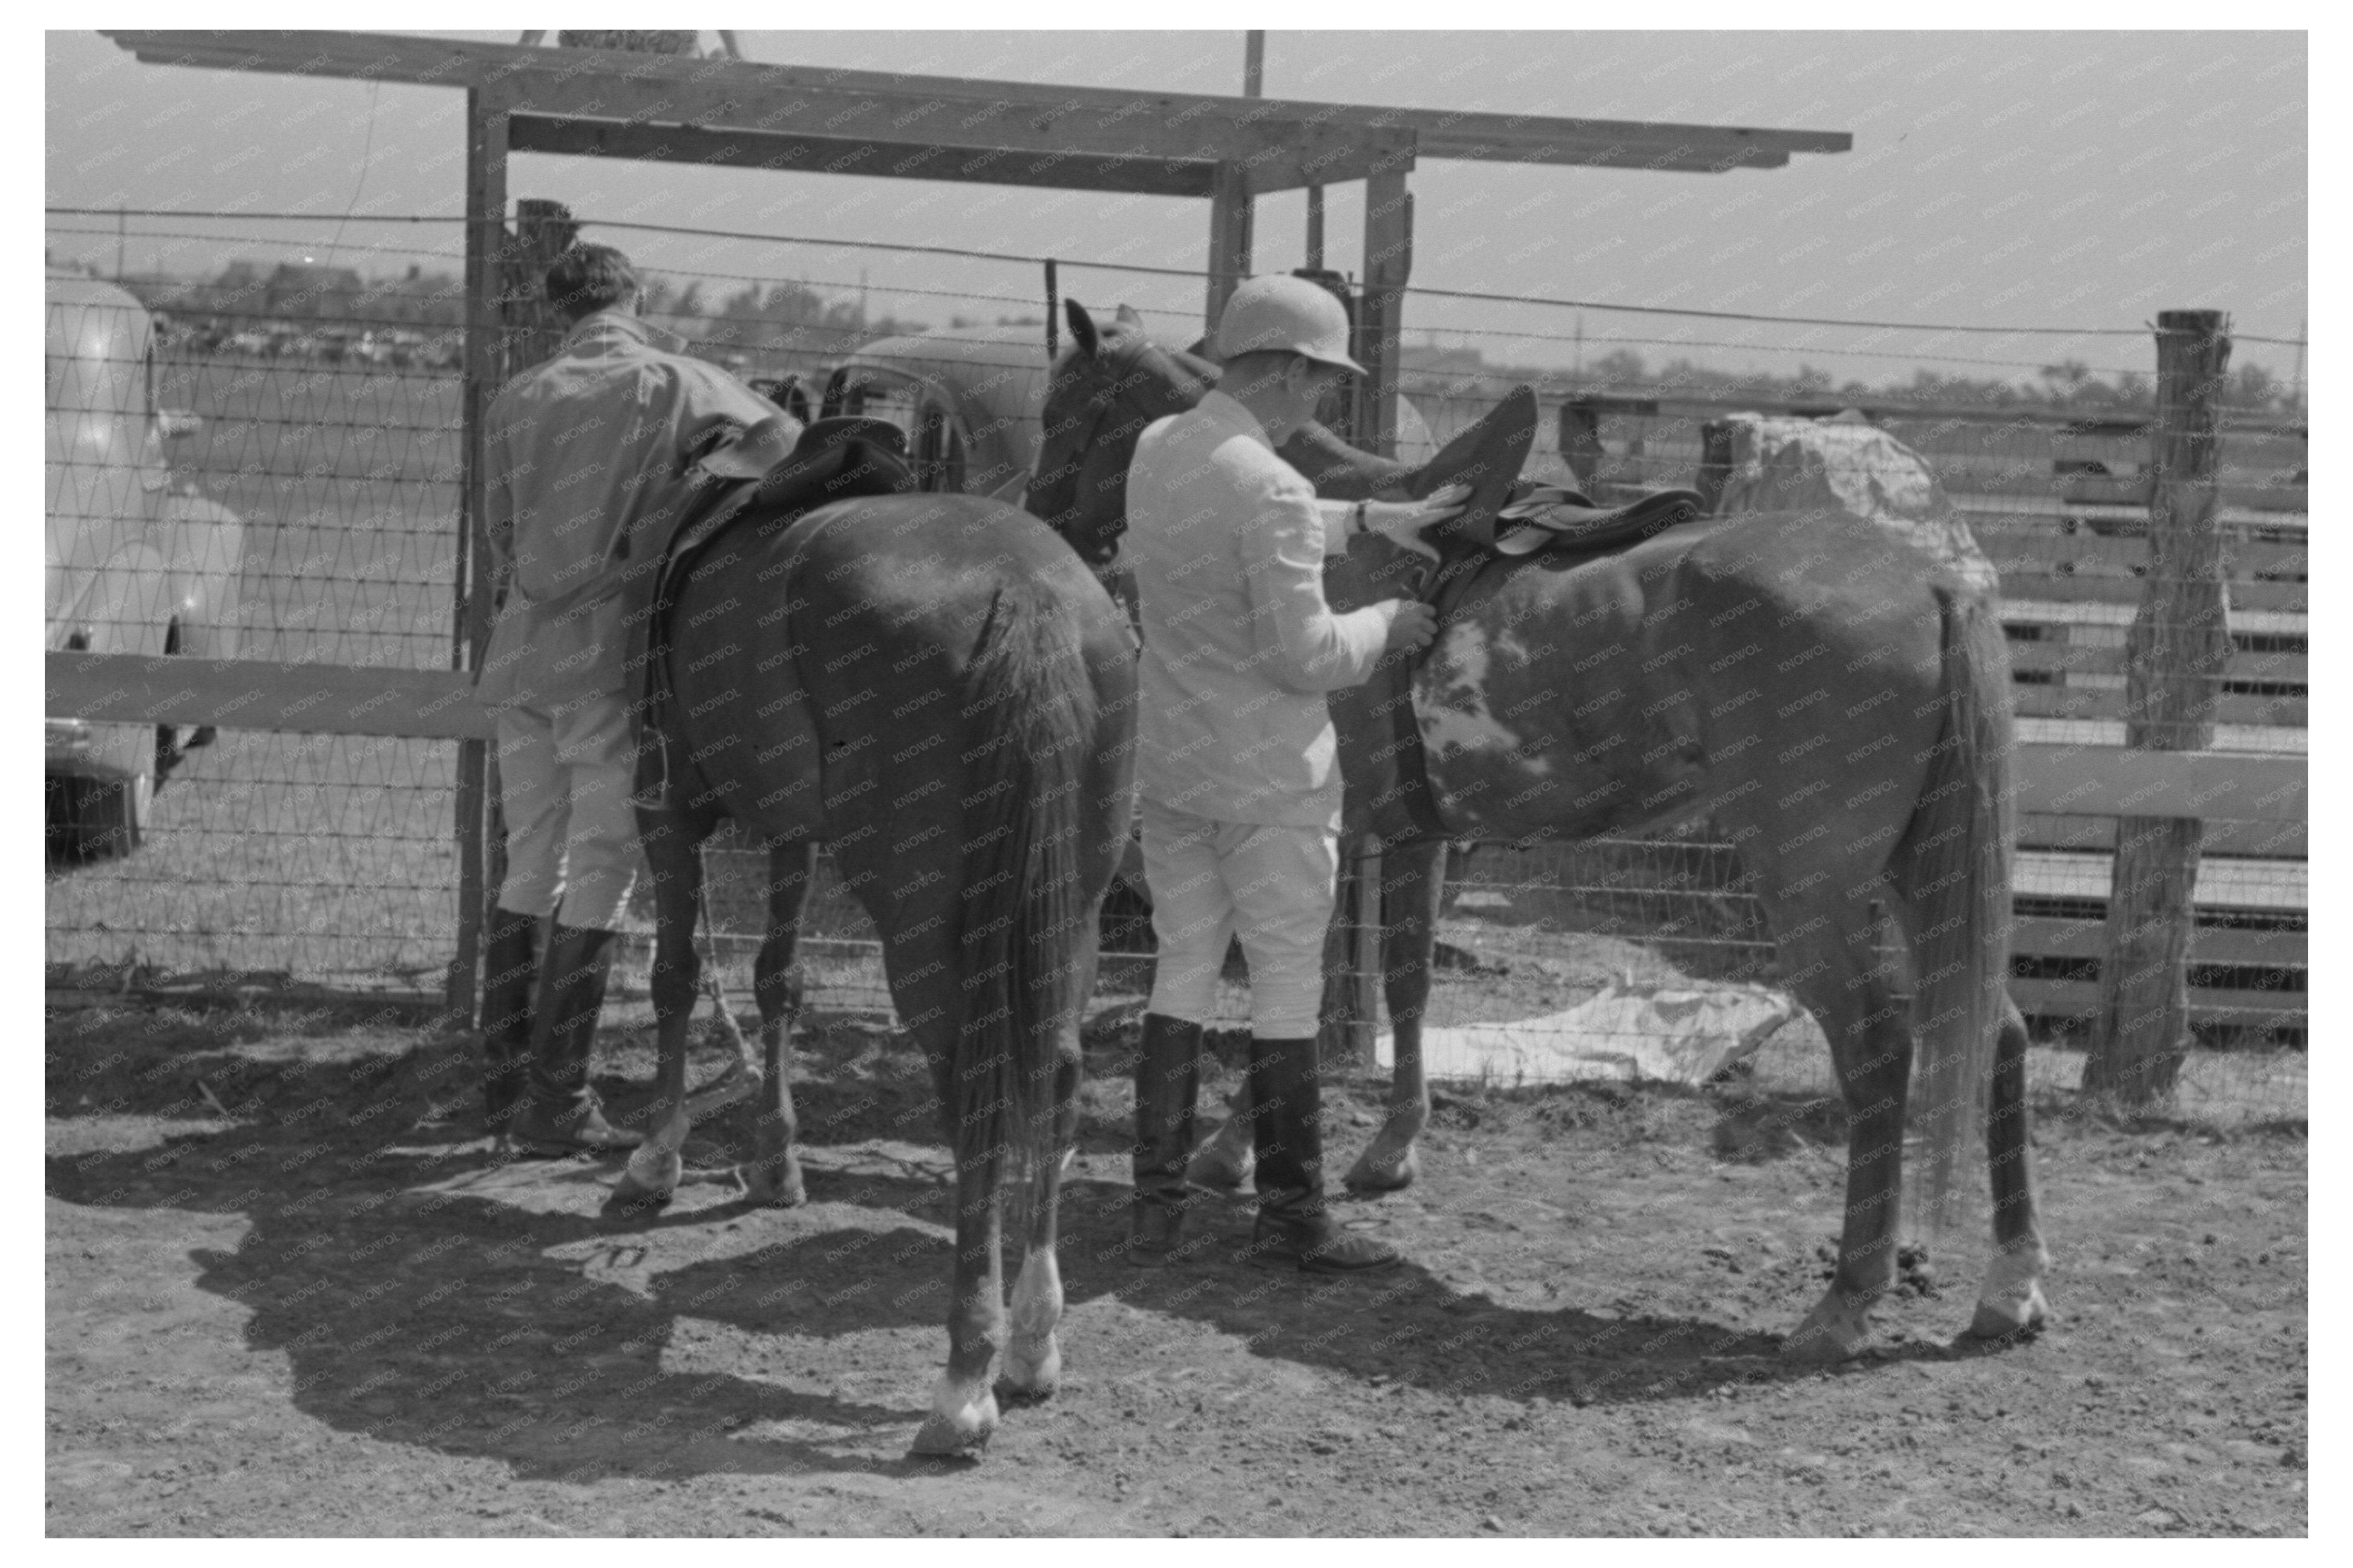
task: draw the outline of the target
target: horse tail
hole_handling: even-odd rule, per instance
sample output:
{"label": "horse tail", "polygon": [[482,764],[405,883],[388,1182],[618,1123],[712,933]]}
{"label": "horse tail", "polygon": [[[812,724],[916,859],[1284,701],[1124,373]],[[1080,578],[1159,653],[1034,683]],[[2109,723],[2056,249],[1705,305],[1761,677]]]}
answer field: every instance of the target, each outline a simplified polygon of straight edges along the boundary
{"label": "horse tail", "polygon": [[1914,1096],[1927,1154],[1919,1205],[1931,1229],[1943,1230],[1954,1222],[1961,1165],[1982,1129],[2008,977],[2014,821],[2009,658],[2002,628],[1985,602],[1940,584],[1942,729],[1923,789],[1891,868],[1908,904],[1916,977],[1914,1016],[1916,1054]]}
{"label": "horse tail", "polygon": [[990,606],[965,678],[965,706],[970,738],[964,808],[963,1003],[950,1104],[959,1167],[997,1173],[1035,1171],[1050,1153],[1058,1042],[1083,1005],[1084,943],[1090,937],[1080,854],[1087,729],[1093,694],[1073,617],[1050,591],[1024,579],[1003,583]]}

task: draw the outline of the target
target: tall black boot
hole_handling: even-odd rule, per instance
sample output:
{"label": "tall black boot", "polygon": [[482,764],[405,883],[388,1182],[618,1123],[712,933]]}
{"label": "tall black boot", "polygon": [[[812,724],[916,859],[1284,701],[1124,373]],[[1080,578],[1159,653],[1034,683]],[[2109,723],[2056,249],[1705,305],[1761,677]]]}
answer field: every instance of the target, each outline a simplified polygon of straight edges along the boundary
{"label": "tall black boot", "polygon": [[1198,1090],[1203,1026],[1148,1012],[1144,1018],[1142,1047],[1134,1071],[1135,1131],[1131,1158],[1134,1186],[1131,1213],[1129,1262],[1145,1268],[1165,1265],[1178,1251],[1184,1214],[1196,1199],[1186,1182]]}
{"label": "tall black boot", "polygon": [[515,1142],[529,1152],[554,1154],[607,1152],[633,1146],[643,1141],[639,1133],[613,1128],[606,1121],[589,1079],[590,1055],[612,961],[617,932],[555,924],[543,965],[536,999],[528,1088],[513,1114],[510,1131]]}
{"label": "tall black boot", "polygon": [[1399,1262],[1399,1255],[1387,1245],[1346,1230],[1328,1215],[1324,1198],[1319,1086],[1314,1037],[1262,1041],[1253,1037],[1250,1069],[1259,1211],[1250,1252],[1259,1261],[1295,1260],[1301,1268],[1314,1272],[1343,1273],[1384,1268]]}
{"label": "tall black boot", "polygon": [[495,908],[485,934],[484,973],[480,1024],[483,1047],[482,1079],[485,1121],[494,1133],[503,1131],[524,1086],[532,1049],[534,993],[537,985],[539,919]]}

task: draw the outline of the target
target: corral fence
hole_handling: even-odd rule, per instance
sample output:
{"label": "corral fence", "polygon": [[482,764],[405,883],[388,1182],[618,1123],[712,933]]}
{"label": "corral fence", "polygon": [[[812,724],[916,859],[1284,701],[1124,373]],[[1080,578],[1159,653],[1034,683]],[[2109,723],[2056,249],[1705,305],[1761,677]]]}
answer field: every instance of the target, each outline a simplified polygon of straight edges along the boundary
{"label": "corral fence", "polygon": [[[407,1000],[438,998],[459,947],[467,846],[454,828],[465,742],[481,730],[446,697],[467,628],[459,534],[465,311],[456,222],[412,246],[370,243],[360,268],[267,261],[228,279],[126,278],[162,317],[154,397],[204,420],[172,453],[175,475],[243,520],[239,657],[319,666],[317,687],[354,668],[402,699],[332,734],[236,725],[236,717],[174,712],[162,686],[133,698],[161,717],[222,726],[158,794],[146,845],[132,856],[50,877],[46,943],[52,984],[248,994],[287,989]],[[2187,802],[2206,825],[2190,952],[2191,1019],[2204,1046],[2301,1047],[2306,1036],[2306,896],[2301,773],[2306,718],[2306,426],[2277,411],[2229,416],[2219,462],[2232,651],[2219,682],[2211,754],[2162,779],[2125,746],[2126,638],[2148,569],[2150,413],[2146,408],[1982,407],[1787,384],[1817,348],[1748,342],[1754,395],[1718,384],[1628,384],[1595,370],[1485,368],[1563,334],[1438,326],[1408,333],[1398,455],[1433,450],[1518,381],[1535,381],[1546,415],[1528,472],[1609,497],[1628,487],[1711,482],[1711,432],[1734,411],[1809,416],[1859,413],[1923,456],[2001,574],[2024,744],[2038,766],[2022,811],[2013,991],[2054,1052],[2075,1047],[2094,1016],[2118,817],[2142,801]],[[1616,985],[1699,989],[1771,978],[1771,954],[1733,855],[1698,823],[1651,838],[1459,855],[1431,1026],[1501,1022]],[[666,281],[650,314],[747,379],[814,390],[860,348],[913,327],[984,325],[1042,364],[1045,305],[1033,270],[1008,265],[956,289],[894,289],[878,310],[852,294],[857,259],[800,243],[797,278],[712,275],[665,256],[669,230],[618,225],[613,237]],[[822,889],[809,945],[821,1005],[888,1011],[871,931],[853,902]],[[712,857],[720,961],[744,984],[763,915],[759,858],[721,844]],[[1091,279],[1089,305],[1133,302],[1166,340],[1198,336],[1201,279],[1155,268]],[[2214,1092],[2259,1109],[2301,1107],[2301,1054],[2239,1051],[2261,1064]],[[267,258],[317,250],[322,237],[252,224],[206,229]],[[2226,815],[2256,792],[2204,787],[2268,767],[2295,804]],[[650,910],[641,902],[622,992],[649,960]],[[1106,990],[1136,997],[1143,965],[1107,964]],[[1113,921],[1113,948],[1148,950],[1148,931],[1134,918]],[[134,238],[187,238],[191,226],[146,222]],[[1820,1055],[1781,1066],[1827,1083]],[[52,242],[71,248],[74,223],[53,219]]]}

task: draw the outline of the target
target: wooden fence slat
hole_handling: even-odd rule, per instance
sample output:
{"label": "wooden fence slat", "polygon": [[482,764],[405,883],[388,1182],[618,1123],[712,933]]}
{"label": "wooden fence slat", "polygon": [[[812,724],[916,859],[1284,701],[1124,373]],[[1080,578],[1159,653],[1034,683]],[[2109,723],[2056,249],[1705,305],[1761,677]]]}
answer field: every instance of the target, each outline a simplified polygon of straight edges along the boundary
{"label": "wooden fence slat", "polygon": [[[2046,639],[2011,642],[2009,649],[2013,671],[2123,675],[2125,651],[2121,644]],[[2308,655],[2299,652],[2262,653],[2238,652],[2231,656],[2224,676],[2226,681],[2305,685],[2307,679]],[[2279,693],[2286,697],[2301,693]]]}
{"label": "wooden fence slat", "polygon": [[[2105,689],[2086,686],[2020,684],[2014,687],[2015,712],[2024,717],[2104,720],[2122,720],[2126,695],[2123,686]],[[2226,694],[2218,699],[2211,716],[2221,723],[2297,729],[2308,728],[2308,703],[2306,698]]]}
{"label": "wooden fence slat", "polygon": [[[2193,986],[2189,991],[2189,1013],[2193,1023],[2252,1026],[2298,1026],[2306,1021],[2309,1013],[2305,994],[2284,992],[2226,991]],[[2099,985],[2094,982],[2011,978],[2007,988],[2022,1013],[2031,1017],[2094,1018],[2100,1008]]]}
{"label": "wooden fence slat", "polygon": [[225,728],[420,739],[491,739],[494,732],[489,715],[473,699],[471,675],[455,671],[50,651],[45,660],[46,712],[85,720],[191,724],[214,723]]}
{"label": "wooden fence slat", "polygon": [[[2308,853],[2308,834],[2303,822],[2245,821],[2209,816],[2203,842],[2206,852],[2219,856],[2303,860]],[[2106,853],[2113,852],[2117,813],[2020,813],[2018,842],[2022,848]]]}
{"label": "wooden fence slat", "polygon": [[[2289,969],[2307,969],[2308,933],[2302,931],[2265,931],[2200,925],[2192,931],[2189,962],[2199,964],[2227,964]],[[2070,920],[2031,916],[2013,920],[2010,948],[2014,956],[2096,960],[2104,955],[2105,941],[2104,919]]]}
{"label": "wooden fence slat", "polygon": [[[2142,579],[2036,571],[2001,572],[2003,597],[2136,605],[2142,591]],[[2247,610],[2304,614],[2308,611],[2308,584],[2297,582],[2247,581],[2232,578],[2228,590],[2235,624],[2238,612]]]}

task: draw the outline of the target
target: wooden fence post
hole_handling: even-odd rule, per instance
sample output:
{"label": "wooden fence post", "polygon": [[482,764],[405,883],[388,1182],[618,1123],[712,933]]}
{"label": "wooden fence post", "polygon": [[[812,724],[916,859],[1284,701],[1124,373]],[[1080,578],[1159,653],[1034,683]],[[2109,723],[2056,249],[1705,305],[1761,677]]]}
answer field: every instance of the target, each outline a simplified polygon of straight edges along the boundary
{"label": "wooden fence post", "polygon": [[[2148,572],[2126,649],[2127,747],[2161,751],[2200,750],[2213,743],[2213,711],[2232,649],[2217,520],[2219,420],[2231,346],[2225,314],[2217,310],[2160,311],[2158,321],[2158,416],[2154,424]],[[2118,823],[2096,1033],[2085,1063],[2083,1088],[2141,1105],[2171,1091],[2189,1040],[2188,957],[2195,928],[2194,893],[2203,828],[2199,817],[2124,817]]]}
{"label": "wooden fence post", "polygon": [[[501,327],[496,307],[500,253],[503,250],[510,118],[508,102],[496,89],[477,87],[467,92],[466,220],[464,243],[465,334],[461,386],[460,519],[454,586],[453,668],[477,671],[488,639],[492,596],[486,527],[483,416],[499,383]],[[459,863],[455,952],[445,982],[445,1008],[453,1025],[469,1027],[474,1019],[482,922],[496,883],[485,852],[489,809],[494,795],[487,742],[466,740],[459,750],[453,828]]]}

